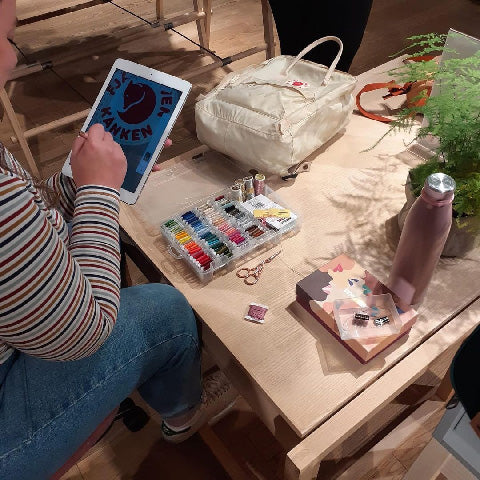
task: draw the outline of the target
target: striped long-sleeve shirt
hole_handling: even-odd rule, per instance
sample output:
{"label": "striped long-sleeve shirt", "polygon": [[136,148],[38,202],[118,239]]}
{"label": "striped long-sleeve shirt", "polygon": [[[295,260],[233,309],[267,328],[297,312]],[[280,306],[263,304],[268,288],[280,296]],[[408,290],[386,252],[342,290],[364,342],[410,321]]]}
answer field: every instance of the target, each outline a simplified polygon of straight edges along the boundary
{"label": "striped long-sleeve shirt", "polygon": [[[29,355],[57,361],[75,360],[89,355],[99,348],[109,335],[115,323],[119,304],[120,275],[119,228],[119,192],[113,189],[95,185],[87,185],[77,189],[71,179],[61,174],[56,174],[47,181],[48,186],[58,195],[57,209],[48,208],[41,193],[34,185],[30,177],[0,143],[0,211],[0,365],[17,349]],[[73,222],[70,239],[66,222]],[[9,169],[1,168],[2,163],[7,165]]]}

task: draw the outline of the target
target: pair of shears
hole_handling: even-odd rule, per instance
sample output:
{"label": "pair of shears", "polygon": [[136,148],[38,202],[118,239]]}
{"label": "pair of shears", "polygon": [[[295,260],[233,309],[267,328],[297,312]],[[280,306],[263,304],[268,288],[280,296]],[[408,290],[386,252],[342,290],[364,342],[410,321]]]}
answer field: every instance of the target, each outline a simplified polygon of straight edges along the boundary
{"label": "pair of shears", "polygon": [[243,268],[239,269],[236,273],[237,277],[244,279],[244,283],[248,285],[253,285],[257,283],[262,272],[265,264],[269,263],[282,252],[280,250],[271,256],[264,260],[256,266],[252,268]]}

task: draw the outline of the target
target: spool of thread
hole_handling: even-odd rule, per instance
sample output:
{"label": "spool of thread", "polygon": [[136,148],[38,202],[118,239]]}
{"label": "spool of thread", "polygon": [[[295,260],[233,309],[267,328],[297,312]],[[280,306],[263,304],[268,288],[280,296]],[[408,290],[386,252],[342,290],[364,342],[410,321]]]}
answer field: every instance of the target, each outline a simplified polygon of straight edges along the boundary
{"label": "spool of thread", "polygon": [[265,190],[265,175],[259,173],[257,174],[256,174],[253,181],[254,193],[255,196],[262,194],[264,194]]}
{"label": "spool of thread", "polygon": [[243,202],[243,192],[241,187],[239,186],[241,185],[234,184],[230,189],[230,194],[231,200],[236,201]]}
{"label": "spool of thread", "polygon": [[236,181],[235,179],[234,185],[238,185],[241,189],[242,193],[242,200],[239,201],[244,201],[245,197],[245,191],[244,180],[242,179],[237,179]]}
{"label": "spool of thread", "polygon": [[249,200],[253,198],[255,196],[254,192],[253,177],[250,175],[243,178],[245,194],[245,200]]}

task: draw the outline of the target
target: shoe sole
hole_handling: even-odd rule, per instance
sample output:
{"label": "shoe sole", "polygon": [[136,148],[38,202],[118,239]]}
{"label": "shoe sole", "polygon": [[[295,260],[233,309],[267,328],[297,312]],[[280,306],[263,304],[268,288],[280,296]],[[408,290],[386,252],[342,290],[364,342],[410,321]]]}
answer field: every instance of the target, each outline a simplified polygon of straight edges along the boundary
{"label": "shoe sole", "polygon": [[219,421],[229,413],[232,409],[238,398],[238,394],[225,408],[216,415],[211,418],[207,423],[207,425],[211,426],[218,422]]}
{"label": "shoe sole", "polygon": [[195,429],[190,430],[184,434],[180,433],[177,435],[167,436],[162,432],[162,436],[164,440],[168,443],[173,444],[178,444],[183,442],[187,440],[197,433],[198,431],[206,425],[211,426],[215,424],[228,414],[232,409],[238,397],[238,394],[223,410],[209,420],[209,421]]}

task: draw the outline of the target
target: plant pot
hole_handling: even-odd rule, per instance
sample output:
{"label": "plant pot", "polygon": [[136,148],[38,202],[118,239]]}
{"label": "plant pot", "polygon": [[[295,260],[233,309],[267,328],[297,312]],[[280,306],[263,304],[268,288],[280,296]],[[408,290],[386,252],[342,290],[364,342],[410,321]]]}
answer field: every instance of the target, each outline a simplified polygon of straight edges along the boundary
{"label": "plant pot", "polygon": [[[479,219],[475,217],[468,217],[462,221],[462,226],[459,228],[457,221],[453,219],[451,228],[442,253],[442,257],[459,257],[464,255],[471,250],[477,245],[478,229]],[[398,224],[401,232],[408,213],[416,199],[412,189],[410,175],[408,175],[405,187],[406,202],[397,216]]]}

